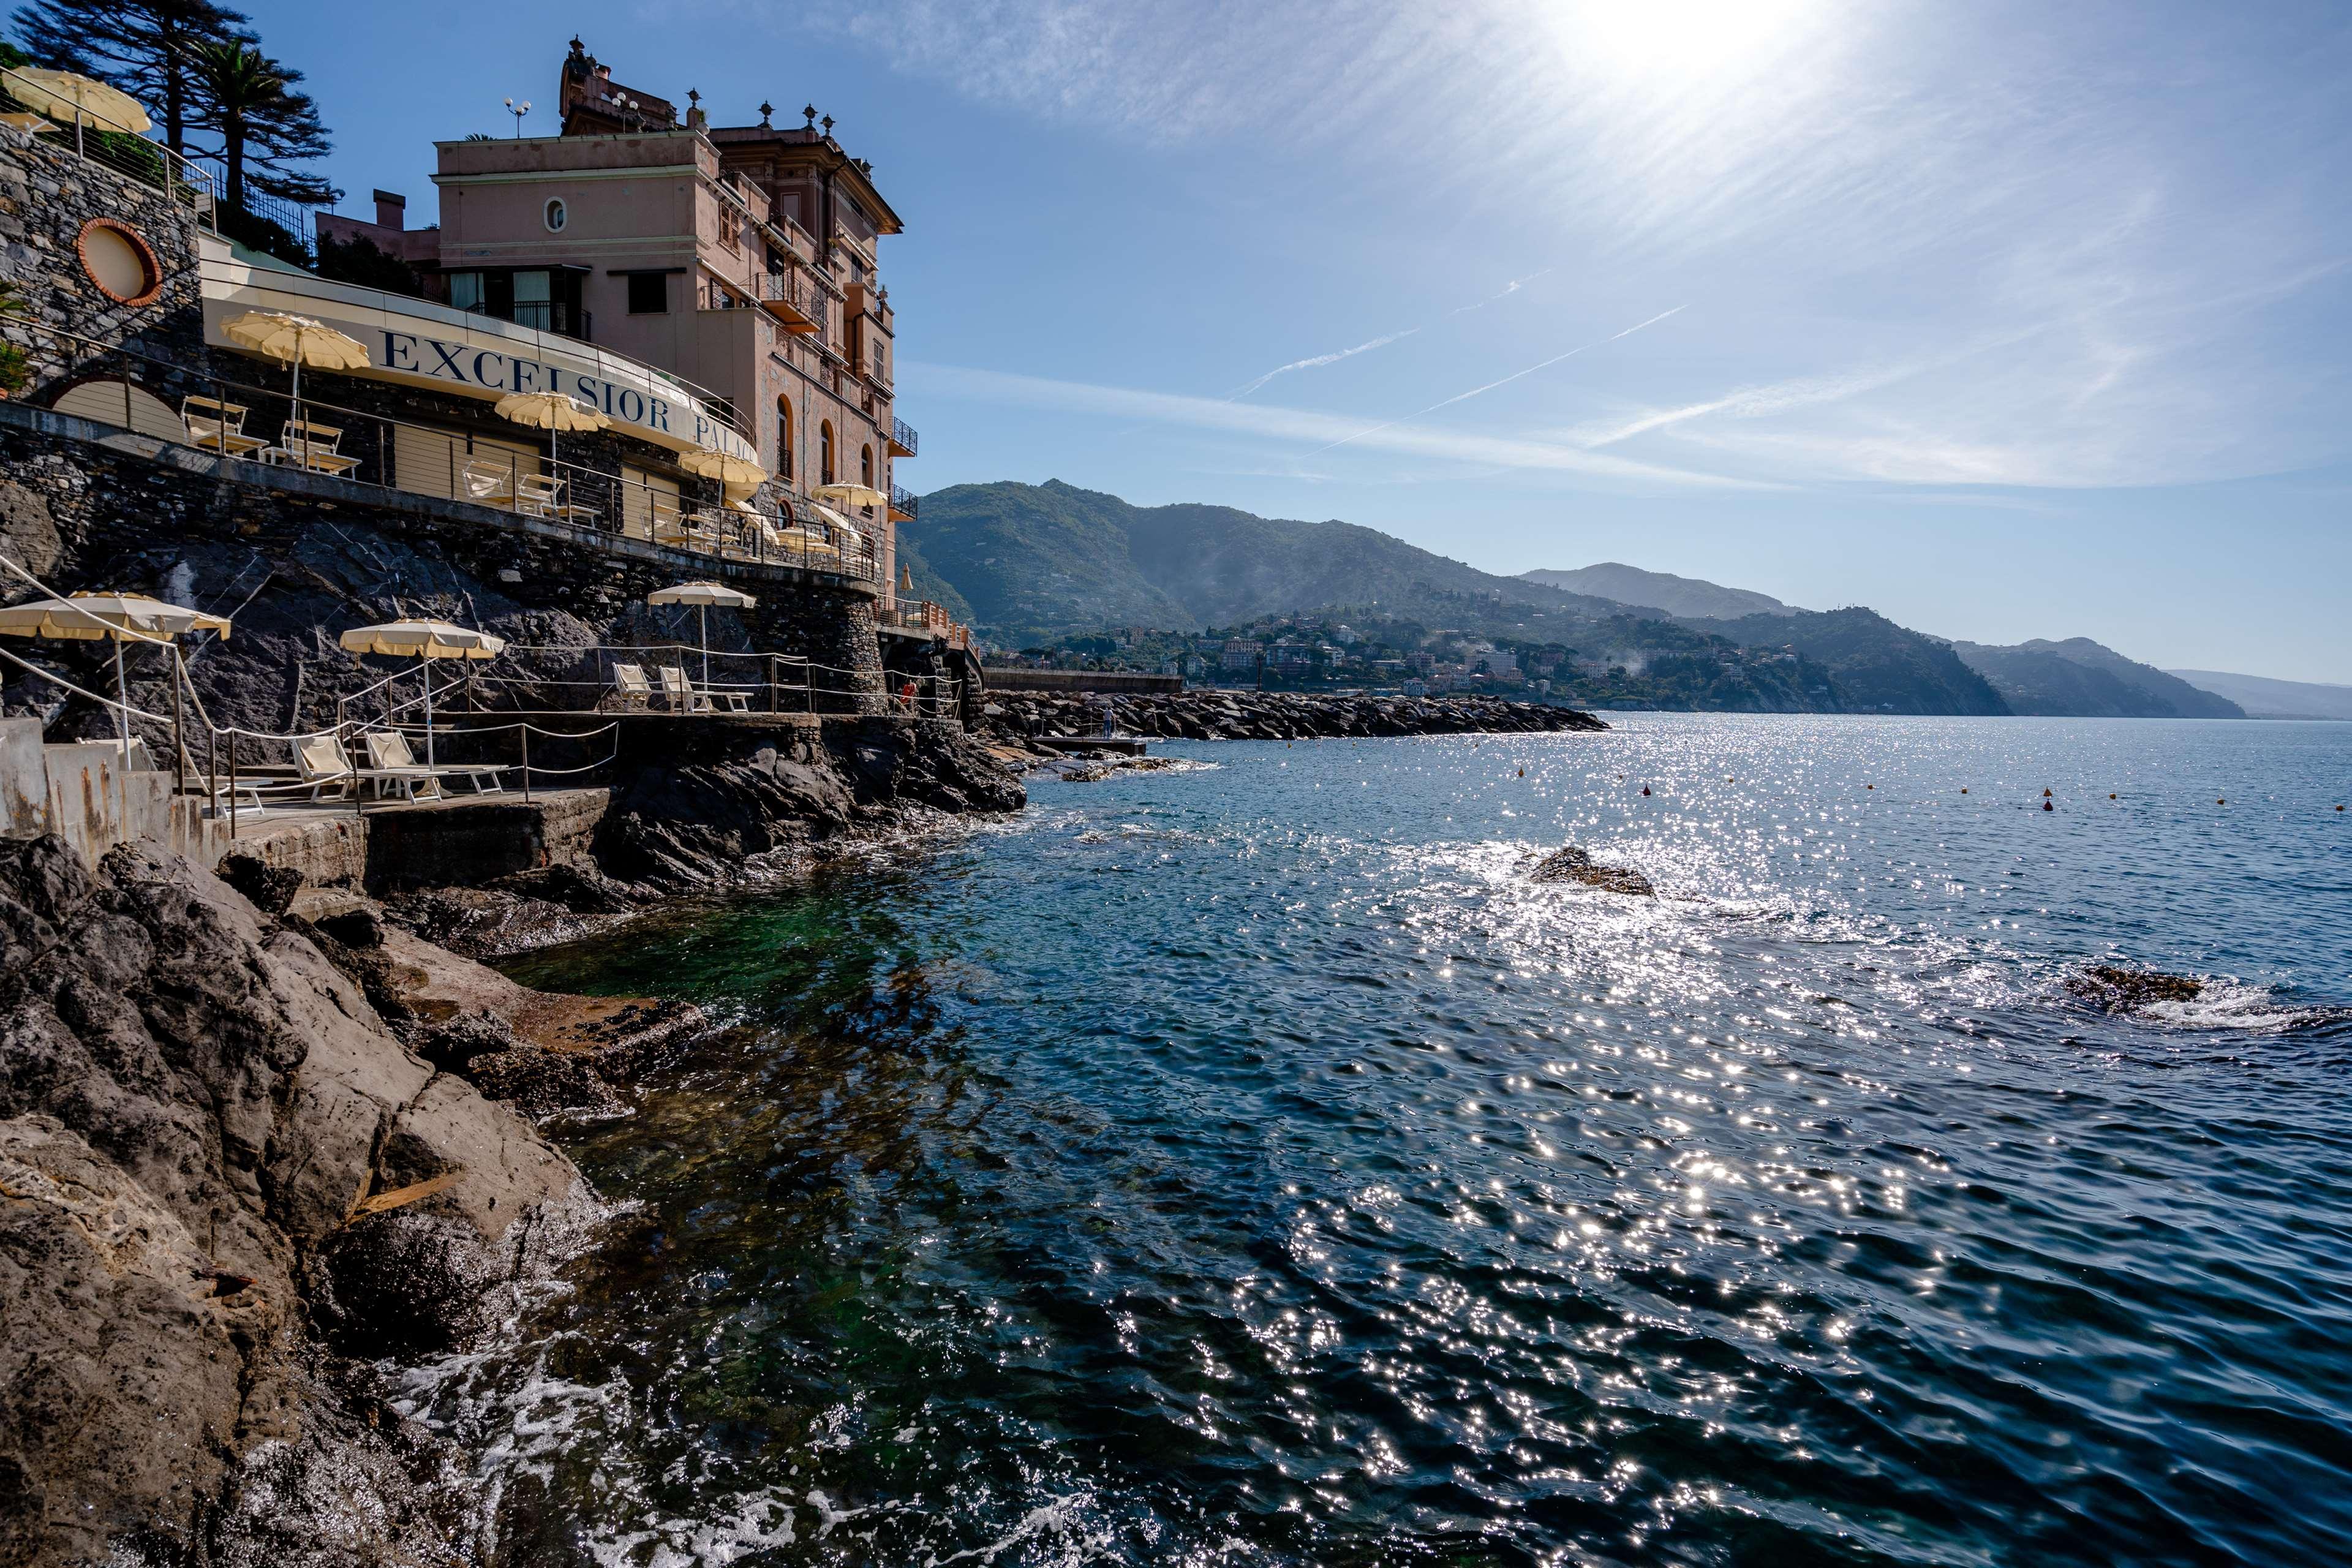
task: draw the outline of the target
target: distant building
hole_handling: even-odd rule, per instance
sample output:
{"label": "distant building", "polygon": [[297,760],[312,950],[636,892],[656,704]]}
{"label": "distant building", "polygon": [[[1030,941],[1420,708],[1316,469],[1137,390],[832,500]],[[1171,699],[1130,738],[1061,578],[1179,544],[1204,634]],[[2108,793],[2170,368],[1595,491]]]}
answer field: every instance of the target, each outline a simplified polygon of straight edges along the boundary
{"label": "distant building", "polygon": [[1311,672],[1317,665],[1316,650],[1307,645],[1283,640],[1274,645],[1268,655],[1268,668],[1280,676],[1297,676]]}
{"label": "distant building", "polygon": [[1223,643],[1218,664],[1222,671],[1229,673],[1249,673],[1256,669],[1260,652],[1259,645],[1247,639],[1233,638]]}

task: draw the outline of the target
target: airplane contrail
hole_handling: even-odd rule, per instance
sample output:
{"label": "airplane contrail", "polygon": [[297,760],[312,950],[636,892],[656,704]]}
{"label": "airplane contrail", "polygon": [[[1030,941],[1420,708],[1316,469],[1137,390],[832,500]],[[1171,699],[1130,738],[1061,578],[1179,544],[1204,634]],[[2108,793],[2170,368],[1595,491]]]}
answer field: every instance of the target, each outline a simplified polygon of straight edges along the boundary
{"label": "airplane contrail", "polygon": [[1228,400],[1247,396],[1281,374],[1332,363],[1389,344],[1423,330],[1416,327],[1388,334],[1348,349],[1297,361],[1276,368],[1259,376],[1229,396]]}
{"label": "airplane contrail", "polygon": [[1306,456],[1312,457],[1480,395],[1606,343],[1617,341],[1680,312],[1686,306],[1678,306],[1605,338],[1586,343],[1481,386],[1446,399],[1417,412],[1368,428],[1313,450]]}

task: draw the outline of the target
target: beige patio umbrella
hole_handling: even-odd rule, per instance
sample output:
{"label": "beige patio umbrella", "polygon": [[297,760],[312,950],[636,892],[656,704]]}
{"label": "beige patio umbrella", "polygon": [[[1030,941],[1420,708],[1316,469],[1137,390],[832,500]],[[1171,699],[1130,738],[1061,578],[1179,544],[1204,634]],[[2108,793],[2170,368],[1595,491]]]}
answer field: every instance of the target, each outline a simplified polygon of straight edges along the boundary
{"label": "beige patio umbrella", "polygon": [[124,826],[128,832],[129,708],[122,644],[130,638],[172,643],[181,636],[210,629],[226,639],[233,626],[230,620],[135,594],[84,593],[0,608],[0,634],[65,640],[113,639],[113,660],[118,693],[117,721],[122,757],[121,769]]}
{"label": "beige patio umbrella", "polygon": [[513,423],[550,432],[550,465],[557,461],[555,435],[562,431],[594,431],[608,428],[613,421],[599,410],[569,395],[551,392],[520,392],[507,394],[497,401],[494,411]]}
{"label": "beige patio umbrella", "polygon": [[871,486],[852,482],[837,482],[816,487],[811,493],[814,497],[844,507],[887,507],[889,498],[887,493]]}
{"label": "beige patio umbrella", "polygon": [[698,448],[680,458],[678,466],[688,473],[716,480],[725,487],[747,489],[755,488],[770,477],[769,470],[748,459],[709,448]]}
{"label": "beige patio umbrella", "polygon": [[25,106],[61,121],[86,122],[105,130],[141,133],[152,129],[152,121],[137,100],[110,86],[78,73],[49,68],[18,68],[7,70],[0,85]]}
{"label": "beige patio umbrella", "polygon": [[232,342],[293,366],[292,398],[294,422],[300,421],[299,389],[300,372],[305,363],[318,369],[340,371],[360,368],[372,363],[365,347],[354,339],[314,319],[279,311],[252,311],[226,321],[222,331]]}
{"label": "beige patio umbrella", "polygon": [[646,595],[649,605],[689,605],[698,608],[701,645],[703,686],[709,687],[709,660],[707,615],[709,607],[744,609],[757,605],[756,597],[721,584],[698,580],[658,590]]}
{"label": "beige patio umbrella", "polygon": [[338,640],[343,648],[353,653],[418,658],[424,679],[428,769],[435,765],[434,721],[430,661],[436,658],[481,661],[496,657],[506,646],[503,639],[494,635],[437,620],[412,619],[355,628],[343,632]]}

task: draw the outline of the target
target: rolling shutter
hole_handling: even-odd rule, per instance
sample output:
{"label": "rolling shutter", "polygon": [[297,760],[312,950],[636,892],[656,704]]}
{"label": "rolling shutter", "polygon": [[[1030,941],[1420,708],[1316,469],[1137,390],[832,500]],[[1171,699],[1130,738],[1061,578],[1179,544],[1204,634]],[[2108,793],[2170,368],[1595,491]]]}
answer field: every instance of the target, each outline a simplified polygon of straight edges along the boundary
{"label": "rolling shutter", "polygon": [[681,485],[676,480],[653,472],[625,465],[621,470],[624,481],[622,497],[623,531],[628,536],[645,539],[653,538],[652,513],[656,498],[664,498],[674,513],[678,508]]}
{"label": "rolling shutter", "polygon": [[[476,500],[464,482],[468,463],[495,463],[500,470],[529,477],[541,471],[538,449],[526,445],[407,425],[394,426],[394,484],[404,490],[446,499]],[[485,504],[506,505],[505,496],[487,500]]]}

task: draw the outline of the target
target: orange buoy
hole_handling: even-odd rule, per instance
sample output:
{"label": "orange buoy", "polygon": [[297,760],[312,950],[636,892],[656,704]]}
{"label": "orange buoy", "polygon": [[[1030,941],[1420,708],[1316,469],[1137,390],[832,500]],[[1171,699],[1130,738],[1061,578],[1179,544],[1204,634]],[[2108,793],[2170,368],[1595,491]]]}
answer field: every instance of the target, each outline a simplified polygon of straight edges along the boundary
{"label": "orange buoy", "polygon": [[2048,799],[2052,797],[2053,793],[2049,788],[2045,788],[2043,795],[2043,798]]}
{"label": "orange buoy", "polygon": [[2117,798],[2116,794],[2111,792],[2109,797],[2112,801]]}
{"label": "orange buoy", "polygon": [[1864,787],[1868,790],[1874,790],[1874,784],[1867,784]]}
{"label": "orange buoy", "polygon": [[1962,786],[1959,792],[1960,794],[1965,795],[1969,793],[1967,786]]}
{"label": "orange buoy", "polygon": [[1524,767],[1520,767],[1517,771],[1517,777],[1524,778],[1525,772]]}
{"label": "orange buoy", "polygon": [[2222,798],[2217,798],[2217,805],[2226,805],[2226,797]]}

